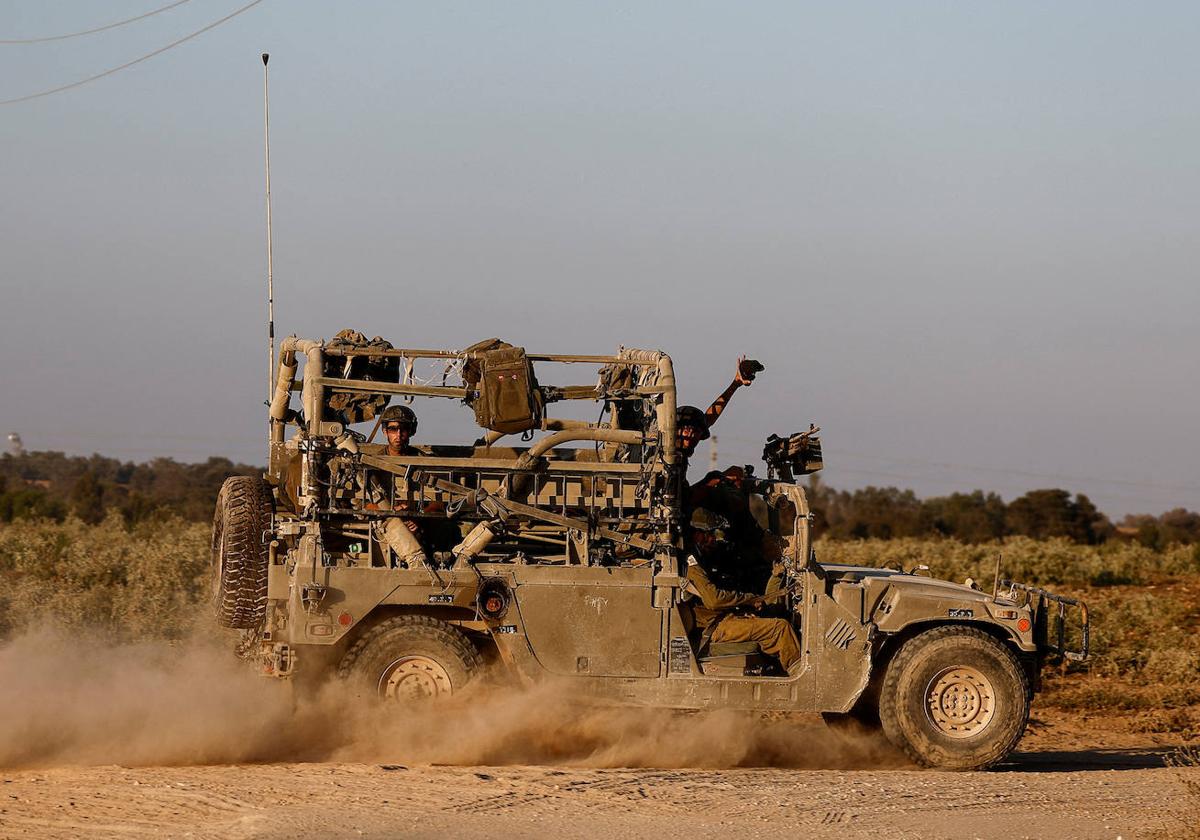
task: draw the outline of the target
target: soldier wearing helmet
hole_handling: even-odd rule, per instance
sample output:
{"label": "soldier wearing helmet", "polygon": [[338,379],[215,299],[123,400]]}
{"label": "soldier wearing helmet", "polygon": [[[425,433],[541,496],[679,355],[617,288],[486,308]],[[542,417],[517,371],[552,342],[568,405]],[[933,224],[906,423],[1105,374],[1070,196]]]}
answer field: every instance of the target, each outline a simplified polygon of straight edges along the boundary
{"label": "soldier wearing helmet", "polygon": [[697,407],[688,405],[678,406],[676,413],[676,448],[678,457],[675,478],[679,485],[678,491],[684,508],[685,517],[691,506],[692,489],[688,487],[687,476],[689,460],[699,442],[710,437],[709,429],[724,411],[733,395],[740,387],[750,385],[758,372],[765,368],[761,363],[741,356],[738,360],[733,381],[712,403],[706,411],[702,411]]}
{"label": "soldier wearing helmet", "polygon": [[[450,537],[444,522],[399,517],[383,521],[380,530],[380,540],[397,555],[397,562],[410,568],[426,565],[429,551],[442,548]],[[417,415],[408,406],[394,405],[384,411],[379,421],[387,440],[385,454],[391,456],[421,456],[422,452],[409,444],[418,427]],[[407,500],[396,501],[393,508],[390,489],[393,479],[389,476],[384,484],[378,477],[372,477],[369,492],[373,499],[368,508],[407,511],[412,508]],[[442,503],[434,501],[426,504],[423,509],[428,514],[443,510]],[[404,535],[405,529],[411,537]]]}
{"label": "soldier wearing helmet", "polygon": [[801,663],[800,643],[794,628],[786,619],[765,617],[756,613],[778,594],[780,583],[778,576],[774,576],[767,586],[765,595],[741,591],[736,588],[736,577],[727,562],[733,552],[725,539],[726,520],[706,508],[698,508],[692,513],[689,523],[688,590],[699,598],[700,604],[694,608],[695,622],[702,628],[707,642],[755,642],[765,654],[776,657],[782,668],[793,675]]}
{"label": "soldier wearing helmet", "polygon": [[763,591],[783,555],[784,541],[765,527],[765,522],[759,522],[751,508],[751,494],[756,492],[754,477],[748,473],[748,468],[732,466],[722,472],[712,471],[691,487],[688,505],[690,509],[706,509],[724,518],[728,523],[726,534],[730,543],[735,547],[737,559],[737,588],[749,591]]}
{"label": "soldier wearing helmet", "polygon": [[422,454],[415,448],[410,445],[411,438],[417,430],[418,422],[416,414],[409,407],[402,405],[396,405],[387,408],[382,414],[380,422],[387,440],[386,454],[394,456]]}

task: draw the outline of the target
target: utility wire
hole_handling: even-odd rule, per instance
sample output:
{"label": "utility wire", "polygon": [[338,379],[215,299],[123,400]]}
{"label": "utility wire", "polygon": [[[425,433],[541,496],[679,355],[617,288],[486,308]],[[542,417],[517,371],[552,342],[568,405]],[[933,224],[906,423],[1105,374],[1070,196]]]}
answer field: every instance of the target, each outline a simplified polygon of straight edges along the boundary
{"label": "utility wire", "polygon": [[191,0],[177,0],[165,6],[137,16],[95,28],[67,34],[27,39],[0,39],[0,45],[21,45],[42,43],[63,40],[98,33],[112,29],[150,17],[184,4]]}
{"label": "utility wire", "polygon": [[[867,454],[825,445],[824,452],[853,460],[880,461],[895,465],[921,467],[930,467],[953,471],[961,475],[968,473],[983,472],[1049,480],[1100,484],[1123,485],[1132,487],[1179,492],[1200,492],[1200,485],[1190,484],[1173,485],[1139,480],[1040,472],[1009,468],[1002,468],[960,463],[935,461]],[[748,443],[757,443],[753,439],[722,433],[722,439]],[[879,475],[893,475],[885,472]]]}
{"label": "utility wire", "polygon": [[51,89],[8,100],[0,100],[0,106],[15,104],[50,95],[78,87],[121,71],[161,54],[215,28],[261,3],[264,0],[254,0],[224,17],[169,44],[140,57],[92,76]]}
{"label": "utility wire", "polygon": [[842,457],[882,461],[900,465],[925,466],[956,471],[986,472],[1057,481],[1081,482],[1116,485],[1176,492],[1200,492],[1200,485],[1174,485],[1130,479],[1121,479],[1108,477],[1082,476],[1057,473],[1046,473],[1016,469],[988,467],[953,463],[895,458],[880,456],[865,455],[835,448],[826,450]]}

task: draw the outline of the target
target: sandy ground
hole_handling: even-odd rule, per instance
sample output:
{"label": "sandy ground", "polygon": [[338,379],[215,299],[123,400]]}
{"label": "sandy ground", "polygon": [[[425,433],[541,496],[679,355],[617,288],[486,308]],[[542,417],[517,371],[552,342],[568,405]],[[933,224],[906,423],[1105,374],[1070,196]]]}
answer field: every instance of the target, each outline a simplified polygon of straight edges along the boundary
{"label": "sandy ground", "polygon": [[[1104,721],[1038,720],[1011,761],[988,773],[943,773],[891,764],[897,769],[614,769],[549,766],[474,767],[330,762],[159,767],[92,766],[0,771],[0,837],[58,838],[124,836],[211,838],[294,837],[563,837],[660,838],[668,836],[950,838],[1122,838],[1186,836],[1186,821],[1200,813],[1186,795],[1178,770],[1163,766],[1170,739],[1117,731]],[[1186,772],[1200,785],[1200,768]]]}

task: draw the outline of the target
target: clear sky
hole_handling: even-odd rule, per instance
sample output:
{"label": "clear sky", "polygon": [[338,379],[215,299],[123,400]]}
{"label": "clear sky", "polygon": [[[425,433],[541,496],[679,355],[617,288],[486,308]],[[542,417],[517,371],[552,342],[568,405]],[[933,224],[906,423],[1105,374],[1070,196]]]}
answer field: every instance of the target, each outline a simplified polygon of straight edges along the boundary
{"label": "clear sky", "polygon": [[[138,66],[69,92],[0,108],[0,431],[19,431],[28,448],[142,458],[265,460],[265,265],[260,52],[270,52],[277,329],[323,338],[347,326],[409,346],[459,347],[496,334],[536,351],[607,352],[619,345],[662,347],[675,358],[683,400],[704,405],[728,383],[739,352],[760,358],[768,368],[717,425],[722,463],[755,461],[766,434],[822,425],[830,485],[895,484],[928,495],[983,487],[1009,499],[1038,486],[1085,492],[1109,515],[1200,506],[1196,250],[1200,223],[1200,3],[538,3],[264,2],[228,23]],[[97,35],[37,45],[0,45],[0,100],[86,77],[156,49],[236,9],[244,0],[193,0],[160,15]],[[27,38],[84,30],[165,5],[165,0],[0,1],[0,39]],[[422,409],[421,441],[469,437],[468,408]]]}

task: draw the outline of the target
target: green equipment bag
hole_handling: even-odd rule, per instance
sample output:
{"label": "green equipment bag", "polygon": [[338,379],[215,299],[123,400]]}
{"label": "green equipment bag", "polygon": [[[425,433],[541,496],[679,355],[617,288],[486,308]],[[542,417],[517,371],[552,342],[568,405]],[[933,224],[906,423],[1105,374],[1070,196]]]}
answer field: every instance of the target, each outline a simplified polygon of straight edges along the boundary
{"label": "green equipment bag", "polygon": [[542,417],[542,399],[531,364],[523,347],[503,346],[479,352],[472,369],[464,377],[476,390],[468,399],[475,412],[477,423],[483,428],[508,434],[527,431],[540,425]]}
{"label": "green equipment bag", "polygon": [[[373,355],[338,356],[329,354],[325,359],[322,373],[325,377],[379,382],[398,383],[400,379],[400,358],[395,356]],[[390,399],[389,395],[365,392],[329,393],[322,414],[323,420],[340,422],[348,425],[373,419],[386,407]],[[325,345],[330,348],[388,351],[393,349],[391,344],[379,336],[369,340],[360,332],[347,329],[340,332]]]}

